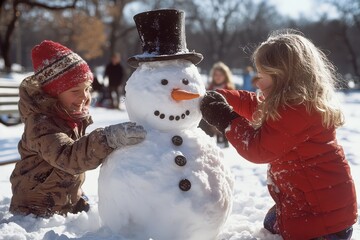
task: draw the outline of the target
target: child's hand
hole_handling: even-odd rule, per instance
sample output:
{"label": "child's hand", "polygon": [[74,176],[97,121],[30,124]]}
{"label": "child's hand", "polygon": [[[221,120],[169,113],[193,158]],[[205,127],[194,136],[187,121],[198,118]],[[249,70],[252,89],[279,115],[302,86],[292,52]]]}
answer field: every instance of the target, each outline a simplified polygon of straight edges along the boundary
{"label": "child's hand", "polygon": [[146,130],[141,126],[131,122],[127,122],[118,124],[114,125],[110,125],[104,129],[108,145],[112,148],[120,148],[124,146],[137,144],[143,141],[146,135]]}
{"label": "child's hand", "polygon": [[203,119],[209,123],[217,128],[220,132],[224,132],[226,128],[230,125],[231,121],[239,116],[238,114],[234,112],[232,108],[227,102],[225,98],[220,94],[214,91],[208,91],[205,95],[200,105],[200,109],[203,115]]}

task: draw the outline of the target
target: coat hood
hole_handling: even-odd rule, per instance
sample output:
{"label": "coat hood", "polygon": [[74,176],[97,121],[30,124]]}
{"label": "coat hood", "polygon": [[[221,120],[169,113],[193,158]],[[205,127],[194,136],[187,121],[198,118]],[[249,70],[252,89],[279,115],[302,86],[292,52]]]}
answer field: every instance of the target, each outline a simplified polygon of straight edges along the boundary
{"label": "coat hood", "polygon": [[21,118],[23,122],[32,114],[44,114],[48,115],[53,116],[55,112],[54,107],[57,103],[57,98],[52,97],[44,92],[43,91],[39,82],[34,75],[33,75],[24,79],[21,84],[19,88],[19,93],[20,99],[18,105]]}

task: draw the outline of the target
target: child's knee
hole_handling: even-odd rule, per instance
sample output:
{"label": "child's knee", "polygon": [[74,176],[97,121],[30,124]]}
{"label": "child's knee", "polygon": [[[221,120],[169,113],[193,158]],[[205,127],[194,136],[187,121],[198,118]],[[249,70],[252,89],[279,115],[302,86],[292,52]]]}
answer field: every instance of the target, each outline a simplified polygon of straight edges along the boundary
{"label": "child's knee", "polygon": [[270,208],[264,219],[263,225],[265,226],[263,227],[269,231],[274,234],[278,234],[279,232],[277,225],[276,212],[276,205],[275,205],[271,208]]}

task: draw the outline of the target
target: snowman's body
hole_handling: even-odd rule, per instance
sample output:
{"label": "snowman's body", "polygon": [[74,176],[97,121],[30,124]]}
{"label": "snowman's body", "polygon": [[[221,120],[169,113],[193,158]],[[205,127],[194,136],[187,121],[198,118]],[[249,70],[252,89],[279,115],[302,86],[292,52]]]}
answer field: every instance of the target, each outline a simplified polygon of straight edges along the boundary
{"label": "snowman's body", "polygon": [[129,80],[126,87],[127,95],[126,103],[130,119],[144,126],[148,133],[144,142],[137,145],[124,148],[113,152],[104,163],[101,169],[99,179],[99,213],[103,223],[114,231],[130,239],[143,239],[204,240],[215,239],[226,219],[231,208],[233,180],[229,172],[222,164],[223,155],[213,140],[197,127],[201,117],[199,109],[199,97],[184,100],[180,100],[172,93],[174,89],[204,95],[205,89],[199,74],[195,66],[186,60],[174,60],[164,62],[144,63],[137,69]]}

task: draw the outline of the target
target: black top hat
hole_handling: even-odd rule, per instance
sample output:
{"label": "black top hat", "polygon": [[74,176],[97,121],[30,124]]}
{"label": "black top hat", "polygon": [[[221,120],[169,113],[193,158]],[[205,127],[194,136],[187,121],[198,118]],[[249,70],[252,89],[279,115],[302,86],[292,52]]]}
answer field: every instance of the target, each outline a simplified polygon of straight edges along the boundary
{"label": "black top hat", "polygon": [[173,9],[160,9],[162,10],[157,10],[140,13],[134,16],[134,20],[139,34],[142,45],[143,53],[129,58],[128,60],[128,64],[133,67],[138,67],[139,62],[146,62],[179,59],[185,59],[190,61],[195,64],[201,62],[203,58],[202,54],[194,52],[189,52],[186,46],[185,27],[185,12]]}

